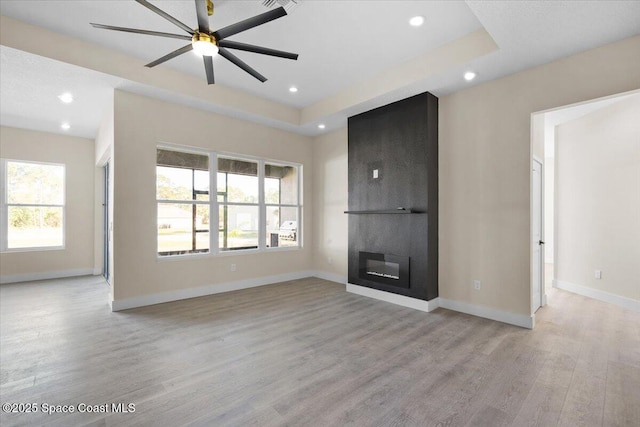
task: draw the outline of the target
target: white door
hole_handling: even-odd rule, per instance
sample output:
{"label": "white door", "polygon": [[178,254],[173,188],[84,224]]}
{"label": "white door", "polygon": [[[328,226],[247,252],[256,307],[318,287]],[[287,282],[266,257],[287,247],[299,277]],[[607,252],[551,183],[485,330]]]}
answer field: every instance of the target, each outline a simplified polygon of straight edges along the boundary
{"label": "white door", "polygon": [[531,286],[532,290],[531,309],[533,314],[542,304],[542,288],[544,284],[543,265],[543,243],[542,239],[543,203],[543,193],[542,191],[543,185],[542,164],[537,160],[533,160],[532,167],[532,210],[531,214],[532,222],[532,236],[531,240],[532,248],[532,281]]}

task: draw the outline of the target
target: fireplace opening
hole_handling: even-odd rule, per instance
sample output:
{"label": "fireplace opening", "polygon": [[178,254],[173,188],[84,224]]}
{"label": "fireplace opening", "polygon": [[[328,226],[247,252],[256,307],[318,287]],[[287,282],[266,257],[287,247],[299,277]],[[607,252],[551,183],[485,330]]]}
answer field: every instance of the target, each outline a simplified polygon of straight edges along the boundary
{"label": "fireplace opening", "polygon": [[405,288],[409,288],[409,257],[404,257],[388,254],[365,252],[359,252],[359,277],[364,280],[401,287]]}

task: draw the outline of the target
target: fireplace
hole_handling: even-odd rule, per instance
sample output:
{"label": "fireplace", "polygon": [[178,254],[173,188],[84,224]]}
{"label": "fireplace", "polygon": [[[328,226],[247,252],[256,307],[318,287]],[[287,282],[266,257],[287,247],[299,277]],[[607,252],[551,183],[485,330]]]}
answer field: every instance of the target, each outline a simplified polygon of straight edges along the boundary
{"label": "fireplace", "polygon": [[359,277],[362,279],[383,284],[395,286],[403,288],[409,288],[409,257],[404,257],[395,255],[367,252],[360,251],[359,254]]}
{"label": "fireplace", "polygon": [[[362,291],[369,294],[384,295],[368,290],[427,301],[438,298],[438,99],[431,94],[424,93],[350,117],[348,124],[348,201],[346,213],[348,217],[348,282],[352,291],[356,287],[370,288]],[[398,301],[394,295],[381,297]]]}

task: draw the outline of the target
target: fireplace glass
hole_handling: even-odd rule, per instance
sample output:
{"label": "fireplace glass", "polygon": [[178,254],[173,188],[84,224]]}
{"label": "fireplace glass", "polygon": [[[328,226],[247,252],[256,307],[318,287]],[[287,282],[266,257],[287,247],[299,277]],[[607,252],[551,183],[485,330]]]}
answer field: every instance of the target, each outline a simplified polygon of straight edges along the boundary
{"label": "fireplace glass", "polygon": [[377,283],[391,285],[405,288],[409,288],[409,257],[404,257],[395,255],[367,252],[359,252],[359,278]]}

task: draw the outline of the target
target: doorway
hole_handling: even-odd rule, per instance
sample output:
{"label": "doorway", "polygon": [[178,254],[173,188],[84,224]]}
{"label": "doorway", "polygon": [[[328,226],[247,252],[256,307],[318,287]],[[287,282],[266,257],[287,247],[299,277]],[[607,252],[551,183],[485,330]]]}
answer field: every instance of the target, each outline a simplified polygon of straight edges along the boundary
{"label": "doorway", "polygon": [[[637,299],[631,297],[624,286],[630,279],[615,280],[606,276],[605,267],[611,275],[634,265],[627,260],[638,257],[628,256],[635,250],[632,228],[638,223],[628,219],[633,209],[619,209],[624,204],[633,206],[635,194],[633,184],[637,182],[637,170],[630,166],[637,157],[637,133],[633,134],[634,113],[640,105],[637,98],[639,90],[532,113],[531,213],[531,309],[533,314],[537,308],[537,291],[539,287],[539,273],[542,277],[541,306],[545,306],[551,287],[568,291],[624,306],[635,306]],[[535,243],[540,197],[542,208],[542,226],[541,233],[544,244],[538,245],[543,258],[539,256]],[[542,197],[537,194],[538,179],[534,159],[542,165]],[[623,284],[615,294],[617,284]]]}

